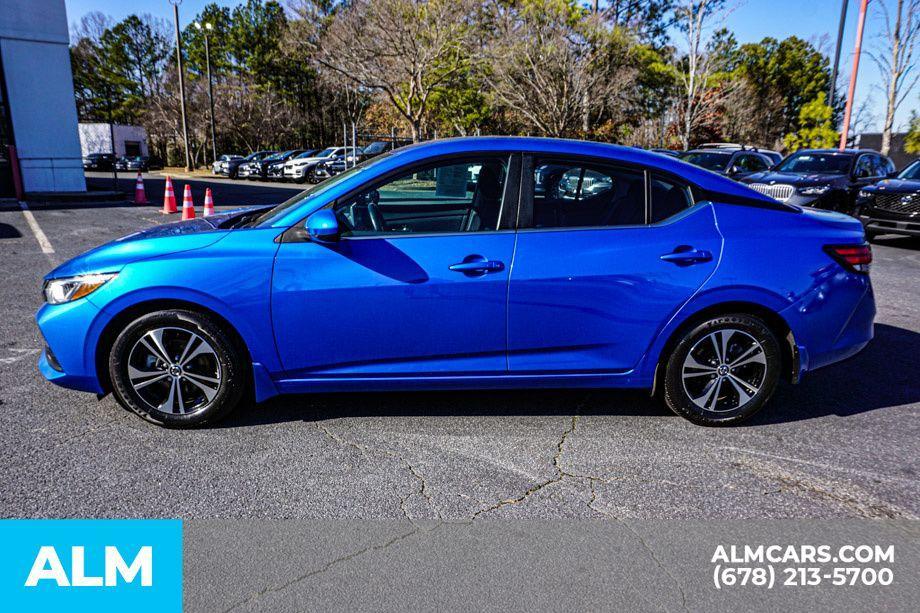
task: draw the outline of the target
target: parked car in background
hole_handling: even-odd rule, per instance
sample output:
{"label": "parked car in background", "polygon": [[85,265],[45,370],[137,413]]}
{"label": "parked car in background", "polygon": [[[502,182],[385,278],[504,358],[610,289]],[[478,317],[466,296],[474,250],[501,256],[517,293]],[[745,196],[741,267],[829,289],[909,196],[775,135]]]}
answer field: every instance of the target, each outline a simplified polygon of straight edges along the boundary
{"label": "parked car in background", "polygon": [[857,215],[864,225],[867,238],[871,239],[880,234],[894,234],[920,236],[920,158],[906,167],[893,177],[865,187],[857,193]]}
{"label": "parked car in background", "polygon": [[343,153],[335,156],[332,159],[318,163],[313,172],[314,180],[321,181],[336,175],[368,158],[364,156],[361,147],[356,150],[352,151],[347,155]]}
{"label": "parked car in background", "polygon": [[[394,390],[624,387],[650,390],[677,414],[701,425],[733,425],[748,419],[766,404],[781,380],[796,382],[806,373],[857,354],[872,338],[875,306],[869,275],[870,252],[859,221],[845,215],[785,205],[726,178],[654,153],[607,144],[555,139],[482,137],[432,141],[381,156],[273,207],[250,208],[149,228],[92,250],[60,265],[47,276],[37,321],[45,344],[38,363],[43,376],[60,385],[98,394],[111,393],[127,409],[156,424],[184,428],[218,421],[248,397],[260,402],[278,394]],[[606,189],[585,193],[583,180],[561,198],[549,190],[537,196],[533,170],[551,162],[565,177],[591,175]]]}
{"label": "parked car in background", "polygon": [[262,154],[249,160],[241,163],[237,170],[237,178],[244,179],[242,178],[254,179],[262,179],[261,166],[263,161],[278,154],[280,152],[272,151],[266,151],[258,153]]}
{"label": "parked car in background", "polygon": [[115,155],[110,153],[93,153],[83,157],[83,166],[84,170],[99,171],[109,171],[114,169],[117,160]]}
{"label": "parked car in background", "polygon": [[163,167],[162,163],[158,158],[147,156],[123,156],[116,161],[115,168],[120,171],[136,171],[145,172],[152,169],[158,169]]}
{"label": "parked car in background", "polygon": [[772,167],[781,160],[782,156],[777,152],[738,145],[726,144],[709,144],[677,154],[679,159],[714,172],[722,174],[735,179],[739,179],[752,173],[766,170]]}
{"label": "parked car in background", "polygon": [[838,211],[850,214],[854,213],[857,194],[860,189],[886,178],[894,172],[895,166],[889,158],[871,150],[849,149],[842,151],[834,149],[817,149],[813,150],[801,150],[787,157],[771,170],[751,174],[741,180],[750,187],[781,202],[804,206],[809,206]]}
{"label": "parked car in background", "polygon": [[232,161],[239,161],[243,160],[244,156],[233,154],[223,154],[212,164],[212,173],[216,175],[229,175],[229,163]]}
{"label": "parked car in background", "polygon": [[410,143],[412,141],[375,141],[364,147],[358,149],[357,157],[353,159],[349,156],[338,155],[334,159],[318,164],[314,172],[314,176],[318,179],[323,179],[337,175],[353,165],[372,158]]}
{"label": "parked car in background", "polygon": [[284,164],[289,160],[302,156],[309,157],[314,155],[320,151],[316,149],[308,150],[293,150],[290,154],[276,160],[271,161],[267,166],[266,171],[266,179],[276,181],[284,181]]}
{"label": "parked car in background", "polygon": [[245,164],[247,165],[251,162],[260,160],[269,155],[276,153],[273,151],[264,150],[262,151],[253,152],[244,158],[236,160],[229,160],[227,163],[227,176],[232,179],[237,179],[239,176],[240,168]]}
{"label": "parked car in background", "polygon": [[283,174],[284,178],[290,180],[300,183],[307,181],[316,182],[320,179],[314,176],[314,171],[319,163],[333,160],[340,155],[344,155],[348,152],[354,153],[354,147],[341,147],[329,147],[313,155],[308,155],[302,154],[285,162]]}
{"label": "parked car in background", "polygon": [[283,169],[283,162],[291,158],[304,152],[304,149],[296,149],[294,150],[280,151],[267,156],[260,160],[248,163],[248,172],[245,176],[251,180],[266,180],[268,177],[268,168],[273,164],[280,164]]}
{"label": "parked car in background", "polygon": [[411,141],[398,140],[384,141],[374,141],[362,148],[361,159],[369,159],[386,152],[394,150],[400,147],[411,143]]}

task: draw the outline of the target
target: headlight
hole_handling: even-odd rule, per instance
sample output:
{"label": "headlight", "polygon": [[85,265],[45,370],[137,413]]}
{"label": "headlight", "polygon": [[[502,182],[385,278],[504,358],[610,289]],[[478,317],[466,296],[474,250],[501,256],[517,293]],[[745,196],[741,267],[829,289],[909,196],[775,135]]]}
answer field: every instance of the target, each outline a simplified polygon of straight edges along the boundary
{"label": "headlight", "polygon": [[118,273],[103,273],[101,274],[90,274],[49,280],[45,282],[43,290],[46,302],[50,304],[62,304],[85,297],[115,277]]}
{"label": "headlight", "polygon": [[872,192],[870,192],[864,189],[860,189],[857,195],[858,198],[863,199],[871,198],[873,196]]}
{"label": "headlight", "polygon": [[830,185],[823,185],[821,186],[815,186],[803,187],[798,189],[798,193],[802,195],[812,196],[813,195],[822,195],[830,189]]}

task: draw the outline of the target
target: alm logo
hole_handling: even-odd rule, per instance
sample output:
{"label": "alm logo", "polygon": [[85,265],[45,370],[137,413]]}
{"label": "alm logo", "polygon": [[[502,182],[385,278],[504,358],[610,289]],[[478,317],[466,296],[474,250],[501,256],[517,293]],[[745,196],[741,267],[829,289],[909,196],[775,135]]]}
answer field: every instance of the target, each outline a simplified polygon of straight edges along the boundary
{"label": "alm logo", "polygon": [[124,584],[133,583],[139,576],[141,587],[153,587],[153,548],[148,545],[140,547],[130,563],[126,561],[116,546],[104,546],[104,576],[86,575],[86,554],[84,546],[74,546],[70,548],[71,570],[69,577],[54,546],[40,546],[24,586],[35,587],[46,582],[54,582],[60,587],[117,587],[120,577]]}

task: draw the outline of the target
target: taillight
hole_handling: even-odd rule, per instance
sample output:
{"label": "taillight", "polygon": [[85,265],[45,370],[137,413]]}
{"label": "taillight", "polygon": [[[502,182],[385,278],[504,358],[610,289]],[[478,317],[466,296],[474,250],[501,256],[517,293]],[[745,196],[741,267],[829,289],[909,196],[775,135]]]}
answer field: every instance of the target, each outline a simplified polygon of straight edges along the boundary
{"label": "taillight", "polygon": [[847,269],[855,272],[868,273],[872,259],[872,252],[869,244],[865,243],[858,245],[827,245],[823,248],[831,257]]}

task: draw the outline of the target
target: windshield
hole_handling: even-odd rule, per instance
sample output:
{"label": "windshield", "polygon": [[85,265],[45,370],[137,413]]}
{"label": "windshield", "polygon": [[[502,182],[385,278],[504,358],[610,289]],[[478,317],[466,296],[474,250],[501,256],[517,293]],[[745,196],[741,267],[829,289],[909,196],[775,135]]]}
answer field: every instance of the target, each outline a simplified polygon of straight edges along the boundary
{"label": "windshield", "polygon": [[901,179],[910,180],[920,180],[920,160],[918,160],[909,165],[898,174],[897,178]]}
{"label": "windshield", "polygon": [[776,170],[780,172],[801,173],[838,174],[844,174],[848,172],[852,161],[852,155],[833,153],[801,153],[790,156],[777,166]]}
{"label": "windshield", "polygon": [[721,171],[726,168],[731,157],[731,153],[693,151],[681,155],[679,159],[712,171]]}
{"label": "windshield", "polygon": [[315,157],[328,157],[332,155],[336,150],[336,148],[327,148],[322,151],[314,156]]}
{"label": "windshield", "polygon": [[309,199],[324,193],[351,177],[372,167],[387,158],[389,154],[386,154],[364,161],[341,173],[309,188],[267,211],[251,222],[251,226],[269,225],[272,221],[291,208],[299,205]]}

